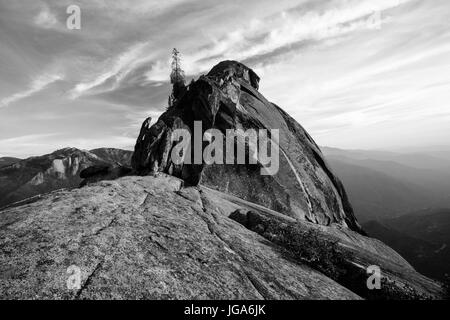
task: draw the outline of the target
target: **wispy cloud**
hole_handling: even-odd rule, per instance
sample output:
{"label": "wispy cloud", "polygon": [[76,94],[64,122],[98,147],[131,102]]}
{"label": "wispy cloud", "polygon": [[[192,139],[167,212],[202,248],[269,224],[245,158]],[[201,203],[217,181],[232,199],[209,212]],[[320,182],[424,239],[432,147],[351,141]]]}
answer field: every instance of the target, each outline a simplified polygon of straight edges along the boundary
{"label": "wispy cloud", "polygon": [[[323,11],[311,10],[307,11],[301,10],[283,11],[275,15],[263,17],[259,19],[253,19],[246,25],[240,28],[232,29],[222,37],[210,36],[211,43],[201,48],[196,48],[183,56],[187,74],[194,75],[209,69],[213,63],[226,59],[230,59],[244,61],[248,59],[271,54],[277,52],[285,53],[296,48],[296,44],[309,42],[315,44],[322,41],[343,36],[352,32],[367,29],[379,29],[388,19],[382,17],[382,12],[396,7],[411,0],[380,0],[375,4],[371,1],[331,1],[331,5],[323,7]],[[161,81],[168,72],[168,64],[166,60],[160,60],[155,63],[154,67],[146,74],[149,81]]]}
{"label": "wispy cloud", "polygon": [[39,92],[44,89],[51,84],[59,80],[63,80],[63,76],[60,74],[43,74],[34,79],[31,83],[28,89],[25,90],[4,98],[0,102],[0,107],[6,107],[13,103],[31,96]]}
{"label": "wispy cloud", "polygon": [[15,138],[0,139],[0,157],[5,156],[14,156],[18,157],[38,155],[31,150],[41,150],[46,147],[46,139],[54,139],[59,134],[55,133],[47,133],[43,134],[35,134],[13,137]]}
{"label": "wispy cloud", "polygon": [[51,28],[57,25],[58,21],[55,15],[46,7],[45,7],[35,16],[34,21],[34,23],[39,26],[43,28]]}
{"label": "wispy cloud", "polygon": [[112,62],[107,63],[104,69],[98,74],[92,75],[94,76],[89,75],[90,79],[88,79],[84,82],[78,83],[73,90],[71,90],[69,94],[72,98],[76,98],[90,91],[99,87],[104,84],[109,80],[112,82],[106,91],[110,91],[115,89],[123,78],[137,65],[139,64],[139,59],[144,49],[149,44],[145,43],[138,43],[112,60]]}
{"label": "wispy cloud", "polygon": [[[78,0],[82,13],[82,29],[74,31],[65,28],[66,5],[73,4],[72,0],[0,1],[0,137],[12,137],[27,134],[45,134],[49,130],[66,134],[62,136],[41,136],[43,145],[31,145],[22,140],[16,143],[26,146],[21,152],[28,154],[72,144],[84,147],[106,145],[126,145],[134,139],[144,118],[150,115],[155,118],[165,109],[169,92],[170,52],[174,46],[182,52],[182,65],[188,76],[194,77],[209,70],[213,65],[225,59],[239,60],[249,65],[261,76],[260,92],[285,109],[306,128],[319,144],[355,148],[381,147],[393,143],[444,144],[450,141],[450,66],[449,62],[450,24],[450,3],[446,0],[265,0],[215,0],[207,1],[185,0],[154,1],[150,0]],[[42,65],[59,67],[42,71]],[[14,103],[17,108],[5,108]]]}

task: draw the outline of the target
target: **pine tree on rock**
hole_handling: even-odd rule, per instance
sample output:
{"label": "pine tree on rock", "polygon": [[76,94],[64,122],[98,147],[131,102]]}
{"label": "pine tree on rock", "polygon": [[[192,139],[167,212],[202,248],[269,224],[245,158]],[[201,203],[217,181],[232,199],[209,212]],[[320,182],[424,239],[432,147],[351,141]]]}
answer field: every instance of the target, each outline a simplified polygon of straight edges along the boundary
{"label": "pine tree on rock", "polygon": [[179,52],[175,47],[172,52],[172,59],[170,79],[173,86],[171,95],[169,98],[169,107],[171,107],[181,96],[186,90],[185,81],[185,73],[181,67],[181,60]]}

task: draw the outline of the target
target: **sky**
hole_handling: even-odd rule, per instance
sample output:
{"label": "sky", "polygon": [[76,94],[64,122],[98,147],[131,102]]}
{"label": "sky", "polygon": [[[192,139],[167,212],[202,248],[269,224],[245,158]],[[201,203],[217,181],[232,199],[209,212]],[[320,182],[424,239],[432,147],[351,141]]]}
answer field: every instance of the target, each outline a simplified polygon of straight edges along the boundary
{"label": "sky", "polygon": [[[350,149],[389,149],[450,144],[450,1],[446,0],[245,0],[170,0],[162,1],[140,0],[13,0],[0,0],[0,156],[26,157],[43,154],[68,146],[86,149],[101,147],[133,148],[142,122],[149,116],[155,119],[166,109],[169,92],[170,57],[173,46],[182,53],[182,66],[189,78],[196,78],[222,60],[238,60],[252,68],[261,77],[260,92],[289,113],[309,132],[319,145]],[[77,4],[81,10],[81,30],[67,29],[67,8]]]}

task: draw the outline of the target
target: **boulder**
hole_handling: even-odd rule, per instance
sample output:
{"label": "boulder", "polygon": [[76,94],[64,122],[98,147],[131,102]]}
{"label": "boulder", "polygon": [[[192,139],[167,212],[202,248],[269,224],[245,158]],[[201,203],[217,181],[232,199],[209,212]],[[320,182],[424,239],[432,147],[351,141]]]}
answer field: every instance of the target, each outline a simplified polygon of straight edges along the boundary
{"label": "boulder", "polygon": [[107,174],[110,169],[110,166],[108,165],[94,165],[82,170],[80,173],[80,178],[84,179],[97,175],[103,175]]}
{"label": "boulder", "polygon": [[128,167],[124,166],[116,165],[117,166],[111,165],[104,166],[100,165],[92,166],[87,168],[80,172],[80,177],[84,179],[80,184],[80,188],[90,183],[106,180],[114,180],[121,177],[125,176],[131,173],[132,169]]}

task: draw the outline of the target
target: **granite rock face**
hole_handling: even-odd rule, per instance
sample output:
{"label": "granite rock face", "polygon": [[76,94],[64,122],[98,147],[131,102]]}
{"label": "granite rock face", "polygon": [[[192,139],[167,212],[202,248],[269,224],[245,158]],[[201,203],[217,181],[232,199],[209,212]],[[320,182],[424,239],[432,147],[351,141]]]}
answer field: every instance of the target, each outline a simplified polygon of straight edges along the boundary
{"label": "granite rock face", "polygon": [[[382,299],[404,299],[441,298],[443,293],[439,284],[418,274],[404,259],[379,241],[365,237],[346,228],[333,228],[295,219],[231,195],[206,187],[183,187],[183,180],[163,174],[152,176],[126,176],[113,181],[100,181],[78,189],[56,191],[46,195],[36,202],[0,211],[0,299],[356,299],[374,297],[359,288],[365,286],[367,277],[366,266],[376,264],[382,268],[383,286]],[[322,270],[315,261],[307,261],[292,250],[292,246],[281,240],[288,234],[282,230],[288,227],[295,228],[295,232],[312,231],[315,238],[335,242],[335,254],[341,255],[343,265],[335,265],[340,270],[352,265],[356,266],[347,275],[360,275],[351,283]],[[320,252],[334,249],[329,246],[312,249]],[[70,280],[79,275],[78,287]],[[235,212],[240,212],[244,218],[239,222]]]}
{"label": "granite rock face", "polygon": [[[5,299],[193,299],[360,299],[357,295],[320,273],[307,266],[295,263],[279,254],[281,249],[227,217],[220,208],[213,206],[201,189],[194,187],[182,188],[182,181],[173,177],[163,175],[158,177],[124,177],[114,181],[104,181],[71,191],[58,191],[47,195],[39,201],[25,206],[7,209],[0,213],[2,217],[0,225],[0,298]],[[67,284],[70,274],[69,266],[80,268],[81,284],[79,288],[68,288]]]}
{"label": "granite rock face", "polygon": [[[156,172],[164,172],[180,178],[190,185],[202,184],[264,206],[299,220],[304,220],[323,225],[341,225],[357,231],[363,232],[356,220],[342,184],[330,169],[317,145],[304,129],[291,117],[279,107],[267,100],[258,90],[260,79],[253,70],[236,61],[224,61],[213,67],[211,71],[190,84],[184,94],[158,120],[154,125],[150,126],[151,119],[147,119],[142,126],[135,148],[132,160],[132,166],[137,173],[143,175]],[[279,130],[279,169],[276,175],[260,175],[260,168],[264,166],[259,161],[255,164],[211,164],[176,164],[171,161],[171,151],[178,142],[172,142],[172,132],[177,129],[187,129],[193,137],[194,121],[201,121],[203,133],[210,128],[218,129],[225,134],[227,129],[275,129]]]}

